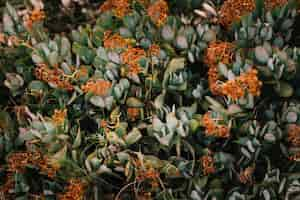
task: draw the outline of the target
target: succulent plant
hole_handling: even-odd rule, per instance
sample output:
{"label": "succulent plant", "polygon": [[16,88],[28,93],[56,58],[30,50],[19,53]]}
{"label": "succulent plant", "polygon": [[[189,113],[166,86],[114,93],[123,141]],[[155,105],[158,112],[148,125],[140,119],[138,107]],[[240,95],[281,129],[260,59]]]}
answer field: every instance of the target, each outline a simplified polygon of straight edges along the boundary
{"label": "succulent plant", "polygon": [[[3,28],[0,37],[0,161],[0,199],[95,199],[157,199],[228,200],[283,199],[299,199],[300,121],[300,107],[298,90],[300,51],[291,39],[296,32],[295,22],[299,15],[294,1],[228,0],[224,1],[136,0],[76,1],[44,2],[31,0],[18,9],[7,3],[3,15]],[[56,22],[64,25],[65,32],[53,31],[52,17],[64,20]],[[56,17],[50,16],[53,9],[63,9]]]}
{"label": "succulent plant", "polygon": [[277,47],[282,48],[284,44],[290,40],[292,32],[292,27],[294,23],[296,15],[296,10],[293,3],[291,2],[283,7],[279,7],[273,10],[266,10],[261,16],[257,16],[255,13],[247,15],[241,19],[240,23],[234,27],[234,32],[235,38],[240,46],[250,48],[256,46],[261,45],[266,41]]}

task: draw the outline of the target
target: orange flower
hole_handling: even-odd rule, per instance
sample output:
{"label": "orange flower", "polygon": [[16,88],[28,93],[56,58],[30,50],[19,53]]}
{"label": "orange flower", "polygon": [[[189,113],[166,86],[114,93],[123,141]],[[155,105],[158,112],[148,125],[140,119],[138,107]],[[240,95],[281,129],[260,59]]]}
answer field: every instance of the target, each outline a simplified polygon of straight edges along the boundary
{"label": "orange flower", "polygon": [[[255,0],[228,0],[223,3],[223,4],[219,12],[220,16],[219,20],[220,24],[226,27],[230,27],[234,22],[239,22],[242,16],[246,15],[249,13],[254,11],[256,6],[255,4]],[[264,0],[264,5],[267,10],[269,10],[273,9],[278,6],[282,6],[288,2],[288,0]]]}
{"label": "orange flower", "polygon": [[240,98],[245,96],[245,91],[247,91],[254,96],[258,96],[260,95],[260,91],[262,84],[262,82],[258,79],[257,75],[257,71],[256,69],[252,69],[248,71],[248,72],[241,75],[235,79],[234,80],[230,80],[223,84],[222,84],[221,88],[222,94],[231,98],[234,100],[236,100]]}
{"label": "orange flower", "polygon": [[139,63],[140,59],[146,56],[146,52],[142,49],[138,48],[129,47],[126,51],[121,54],[121,57],[124,64],[128,65],[128,74],[131,75],[135,74],[136,75],[142,71],[141,67]]}
{"label": "orange flower", "polygon": [[24,18],[24,22],[25,26],[29,29],[32,29],[32,27],[34,23],[43,21],[45,18],[45,12],[39,9],[34,9],[34,10],[30,12],[30,14],[25,16]]}
{"label": "orange flower", "polygon": [[37,166],[40,168],[41,172],[47,174],[49,178],[53,178],[57,172],[58,168],[54,167],[48,162],[47,158],[43,156],[40,152],[18,152],[11,154],[8,158],[8,171],[11,173],[19,172],[24,174],[26,166],[31,165]]}
{"label": "orange flower", "polygon": [[61,200],[83,200],[85,192],[86,184],[84,183],[79,179],[71,179],[65,193],[58,196],[58,199]]}
{"label": "orange flower", "polygon": [[247,72],[243,74],[238,78],[239,80],[242,84],[248,91],[250,93],[254,96],[260,96],[260,91],[262,84],[261,80],[260,82],[257,76],[258,72],[257,70],[252,68]]}
{"label": "orange flower", "polygon": [[160,174],[158,171],[151,167],[150,168],[144,169],[139,168],[137,171],[136,178],[136,179],[138,182],[142,182],[147,180],[151,184],[152,188],[157,188],[159,186],[159,182]]}
{"label": "orange flower", "polygon": [[35,9],[31,12],[30,19],[35,22],[38,21],[42,21],[45,17],[45,12],[41,10],[37,9]]}
{"label": "orange flower", "polygon": [[105,12],[109,11],[113,9],[113,1],[111,0],[106,0],[100,7],[100,9],[99,7],[100,12]]}
{"label": "orange flower", "polygon": [[59,110],[55,109],[54,112],[54,114],[52,116],[52,120],[54,123],[55,124],[58,126],[63,125],[65,121],[67,114],[67,109]]}
{"label": "orange flower", "polygon": [[128,118],[132,121],[135,121],[137,118],[138,120],[138,118],[140,114],[140,109],[138,108],[128,108],[127,110],[127,114]]}
{"label": "orange flower", "polygon": [[248,167],[244,170],[240,172],[239,177],[238,177],[241,183],[245,184],[249,183],[252,184],[253,182],[253,176],[254,170],[255,168],[251,166],[249,167]]}
{"label": "orange flower", "polygon": [[120,18],[124,17],[124,16],[130,12],[130,5],[128,0],[108,0],[102,4],[99,9],[100,9],[101,12],[111,11],[115,14],[114,15]]}
{"label": "orange flower", "polygon": [[217,124],[217,119],[212,119],[211,116],[211,112],[207,112],[203,117],[202,120],[203,126],[204,126],[206,130],[205,131],[206,136],[213,136],[218,137],[225,138],[229,137],[230,134],[228,126],[222,125]]}
{"label": "orange flower", "polygon": [[232,63],[234,54],[234,48],[235,48],[234,44],[230,43],[231,42],[213,41],[215,42],[211,42],[208,47],[206,52],[204,62],[210,67],[219,63],[220,62],[227,65],[228,64]]}
{"label": "orange flower", "polygon": [[203,173],[205,175],[207,175],[215,173],[216,170],[214,164],[214,157],[213,159],[212,155],[208,154],[210,155],[206,155],[202,156],[200,160],[201,162]]}
{"label": "orange flower", "polygon": [[160,48],[159,45],[155,44],[152,44],[149,49],[148,52],[151,56],[159,56],[160,52]]}
{"label": "orange flower", "polygon": [[300,126],[299,126],[295,124],[292,124],[288,126],[288,141],[294,146],[300,146]]}
{"label": "orange flower", "polygon": [[89,80],[86,84],[81,87],[81,90],[82,88],[83,92],[88,93],[90,92],[91,93],[98,96],[107,96],[112,86],[111,82],[104,80]]}
{"label": "orange flower", "polygon": [[25,168],[28,164],[31,164],[31,158],[34,157],[32,153],[26,152],[17,152],[19,153],[14,153],[9,156],[8,159],[7,164],[8,162],[8,171],[11,172],[15,173],[16,172],[24,172]]}
{"label": "orange flower", "polygon": [[152,189],[154,189],[158,187],[160,183],[159,182],[160,177],[160,173],[158,169],[154,168],[152,164],[150,163],[144,162],[144,160],[138,159],[134,159],[133,162],[135,170],[136,181],[140,183],[147,181],[152,187]]}
{"label": "orange flower", "polygon": [[221,86],[222,89],[221,90],[223,95],[227,96],[233,99],[234,100],[236,100],[240,98],[245,96],[245,91],[241,84],[240,84],[238,80],[232,80],[228,81]]}
{"label": "orange flower", "polygon": [[86,67],[82,66],[76,71],[75,78],[77,79],[81,79],[79,78],[84,77],[88,75],[88,69]]}
{"label": "orange flower", "polygon": [[42,173],[46,174],[49,178],[54,178],[57,173],[58,169],[59,171],[60,166],[56,165],[54,165],[46,156],[42,156],[44,157],[39,161],[38,165]]}
{"label": "orange flower", "polygon": [[103,128],[107,128],[108,124],[106,120],[102,119],[100,122],[100,127]]}
{"label": "orange flower", "polygon": [[220,88],[217,82],[219,78],[218,71],[216,65],[214,65],[210,67],[208,71],[208,79],[209,87],[211,91],[214,95],[220,94],[221,92],[220,93]]}
{"label": "orange flower", "polygon": [[1,43],[4,44],[6,40],[5,39],[5,35],[2,33],[0,33],[0,45]]}
{"label": "orange flower", "polygon": [[39,64],[35,69],[35,75],[38,79],[46,82],[50,84],[54,85],[58,88],[63,89],[67,89],[65,90],[71,91],[74,89],[73,85],[65,78],[65,74],[64,73],[61,69],[55,68],[56,69],[51,69],[45,64]]}
{"label": "orange flower", "polygon": [[111,31],[106,31],[104,34],[104,47],[107,48],[111,49],[120,48],[128,48],[130,45],[129,41],[123,38],[118,34],[117,33],[113,34],[112,33]]}
{"label": "orange flower", "polygon": [[224,2],[219,12],[220,14],[220,24],[226,27],[230,27],[233,23],[234,22],[239,21],[242,16],[248,14],[246,13],[252,12],[255,8],[255,0],[228,0]]}
{"label": "orange flower", "polygon": [[233,59],[233,53],[234,47],[233,43],[216,41],[209,44],[209,45],[206,52],[204,61],[208,66],[209,67],[208,74],[208,80],[210,89],[212,93],[216,95],[221,94],[220,87],[217,82],[219,78],[217,66],[220,61],[224,64],[228,64],[232,63]]}
{"label": "orange flower", "polygon": [[153,22],[158,26],[160,26],[164,24],[168,16],[168,5],[166,1],[164,0],[156,0],[153,4],[148,7],[147,12]]}

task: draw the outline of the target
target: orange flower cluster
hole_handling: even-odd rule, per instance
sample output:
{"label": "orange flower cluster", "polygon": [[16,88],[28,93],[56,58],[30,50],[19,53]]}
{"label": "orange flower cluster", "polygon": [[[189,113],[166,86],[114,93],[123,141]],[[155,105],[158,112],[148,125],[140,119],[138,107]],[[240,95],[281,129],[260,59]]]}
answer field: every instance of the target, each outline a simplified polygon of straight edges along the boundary
{"label": "orange flower cluster", "polygon": [[144,170],[137,171],[141,173],[137,173],[137,179],[141,181],[145,180],[146,179],[155,179],[159,178],[160,175],[159,172],[157,172],[154,168],[150,168],[144,171]]}
{"label": "orange flower cluster", "polygon": [[101,6],[100,8],[99,8],[101,12],[112,11],[116,17],[122,18],[123,17],[130,12],[130,5],[129,0],[106,0]]}
{"label": "orange flower cluster", "polygon": [[39,64],[35,69],[35,75],[38,79],[46,82],[50,84],[52,84],[61,89],[66,89],[64,90],[72,91],[74,88],[72,84],[65,78],[65,74],[64,73],[61,69],[55,68],[56,69],[51,69],[45,64]]}
{"label": "orange flower cluster", "polygon": [[150,16],[151,20],[158,26],[160,26],[164,24],[168,16],[168,5],[166,1],[164,0],[156,0],[153,4],[149,6],[147,10],[148,16]]}
{"label": "orange flower cluster", "polygon": [[159,186],[159,182],[160,174],[158,171],[153,168],[149,168],[147,169],[138,169],[137,171],[136,178],[138,182],[142,182],[147,180],[151,182],[150,183],[152,187],[153,188],[157,188]]}
{"label": "orange flower cluster", "polygon": [[63,125],[65,121],[67,114],[67,109],[59,110],[55,109],[54,112],[54,113],[51,118],[52,118],[52,120],[54,123],[55,124],[58,126]]}
{"label": "orange flower cluster", "polygon": [[296,146],[300,146],[300,126],[299,126],[295,124],[292,124],[288,126],[288,140],[292,145]]}
{"label": "orange flower cluster", "polygon": [[215,173],[216,171],[214,164],[214,159],[211,154],[211,153],[208,155],[206,155],[202,156],[200,160],[201,162],[203,173],[205,175],[207,175]]}
{"label": "orange flower cluster", "polygon": [[255,168],[251,166],[249,167],[248,167],[244,170],[240,172],[239,177],[238,177],[241,183],[246,184],[248,183],[251,184],[253,183],[253,176],[252,178]]}
{"label": "orange flower cluster", "polygon": [[145,181],[149,181],[150,185],[151,183],[152,188],[157,188],[159,185],[160,174],[159,170],[158,170],[152,166],[152,164],[144,162],[143,160],[138,159],[134,159],[133,162],[135,168],[135,172],[136,180],[137,182],[141,183]]}
{"label": "orange flower cluster", "polygon": [[127,48],[131,45],[130,44],[128,40],[123,38],[118,34],[117,33],[113,34],[112,33],[111,31],[106,31],[104,34],[104,47],[109,49],[122,48]]}
{"label": "orange flower cluster", "polygon": [[210,67],[208,71],[208,79],[209,87],[211,91],[214,95],[216,95],[220,94],[220,88],[218,84],[217,83],[219,79],[218,70],[216,65],[214,65]]}
{"label": "orange flower cluster", "polygon": [[71,179],[65,193],[58,196],[58,199],[61,200],[83,200],[84,198],[86,184],[81,181],[82,180],[76,179]]}
{"label": "orange flower cluster", "polygon": [[127,108],[127,114],[128,118],[132,121],[134,121],[139,118],[140,114],[140,108],[136,108],[130,107],[131,108]]}
{"label": "orange flower cluster", "polygon": [[142,71],[139,63],[140,59],[146,56],[146,52],[143,49],[139,48],[135,48],[131,47],[126,50],[126,51],[121,54],[122,62],[128,66],[128,74],[131,75],[136,75]]}
{"label": "orange flower cluster", "polygon": [[222,62],[224,64],[228,64],[232,63],[234,54],[234,50],[235,46],[233,43],[220,41],[215,41],[210,43],[207,49],[205,57],[205,63],[209,66],[216,65],[220,62]]}
{"label": "orange flower cluster", "polygon": [[254,96],[258,96],[260,95],[260,91],[262,84],[262,82],[258,80],[257,73],[258,73],[256,69],[252,69],[248,72],[241,75],[235,79],[227,81],[226,83],[222,84],[221,88],[222,94],[231,98],[234,100],[236,100],[240,98],[245,96],[245,92],[247,91]]}
{"label": "orange flower cluster", "polygon": [[25,16],[24,19],[25,26],[29,29],[32,29],[32,27],[34,23],[43,21],[45,18],[45,12],[42,10],[38,9],[34,9],[34,10],[30,12],[30,14]]}
{"label": "orange flower cluster", "polygon": [[220,93],[220,89],[217,83],[217,82],[219,78],[218,71],[217,67],[219,62],[221,62],[224,64],[228,64],[232,63],[233,59],[233,51],[235,46],[231,43],[227,42],[223,42],[217,41],[218,42],[214,42],[210,43],[207,49],[205,57],[205,63],[209,66],[208,75],[209,86],[212,93],[216,95]]}
{"label": "orange flower cluster", "polygon": [[239,21],[243,15],[245,15],[250,12],[252,12],[255,8],[255,0],[228,0],[224,2],[219,12],[220,16],[219,20],[220,24],[226,27],[230,27],[233,23],[234,22]]}
{"label": "orange flower cluster", "polygon": [[83,92],[88,93],[90,92],[91,93],[98,96],[107,96],[112,86],[111,82],[104,80],[89,80],[86,84],[81,87],[81,90],[82,88]]}
{"label": "orange flower cluster", "polygon": [[40,152],[19,152],[11,154],[8,158],[8,171],[11,173],[19,172],[24,174],[26,166],[31,165],[37,166],[40,168],[41,172],[47,174],[48,177],[53,178],[55,175],[58,169],[50,164],[50,163],[47,158],[43,156]]}
{"label": "orange flower cluster", "polygon": [[159,56],[160,54],[160,49],[159,45],[155,44],[152,44],[149,49],[148,52],[151,56]]}
{"label": "orange flower cluster", "polygon": [[240,98],[245,96],[245,91],[243,87],[238,80],[239,79],[236,79],[228,81],[222,85],[222,94],[231,98],[234,100],[236,100]]}
{"label": "orange flower cluster", "polygon": [[[240,21],[241,17],[255,10],[256,5],[255,4],[255,0],[228,0],[226,1],[225,1],[221,8],[219,12],[220,16],[219,20],[220,24],[226,27],[230,27],[234,22],[236,22]],[[264,0],[264,5],[267,10],[271,10],[278,6],[282,6],[286,4],[289,0]]]}
{"label": "orange flower cluster", "polygon": [[217,119],[212,119],[211,116],[211,112],[207,112],[203,117],[202,120],[203,126],[204,126],[206,130],[205,131],[206,136],[213,136],[218,137],[225,138],[229,137],[230,134],[228,126],[222,125],[217,124]]}

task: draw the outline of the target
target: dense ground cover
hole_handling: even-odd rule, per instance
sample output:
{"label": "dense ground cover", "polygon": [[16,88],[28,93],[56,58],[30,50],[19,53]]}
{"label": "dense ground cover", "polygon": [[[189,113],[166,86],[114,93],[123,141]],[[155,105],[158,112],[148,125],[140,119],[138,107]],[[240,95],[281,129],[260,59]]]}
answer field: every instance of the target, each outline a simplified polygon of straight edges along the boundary
{"label": "dense ground cover", "polygon": [[33,0],[12,0],[7,2],[0,1],[0,13],[4,16],[0,28],[0,199],[93,200],[148,200],[152,199],[165,200],[257,200],[291,200],[300,199],[300,68],[300,53],[299,2],[283,0],[185,0],[97,0],[53,0],[49,1]]}

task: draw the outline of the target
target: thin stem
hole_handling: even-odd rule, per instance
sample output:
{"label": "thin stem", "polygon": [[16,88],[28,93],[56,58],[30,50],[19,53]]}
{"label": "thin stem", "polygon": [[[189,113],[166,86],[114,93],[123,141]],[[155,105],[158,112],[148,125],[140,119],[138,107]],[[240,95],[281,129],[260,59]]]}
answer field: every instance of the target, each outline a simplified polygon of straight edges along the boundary
{"label": "thin stem", "polygon": [[133,182],[128,184],[123,187],[116,196],[115,199],[116,200],[121,200],[119,198],[120,196],[123,192],[124,191],[129,187],[132,185],[135,185],[136,183],[136,181]]}

